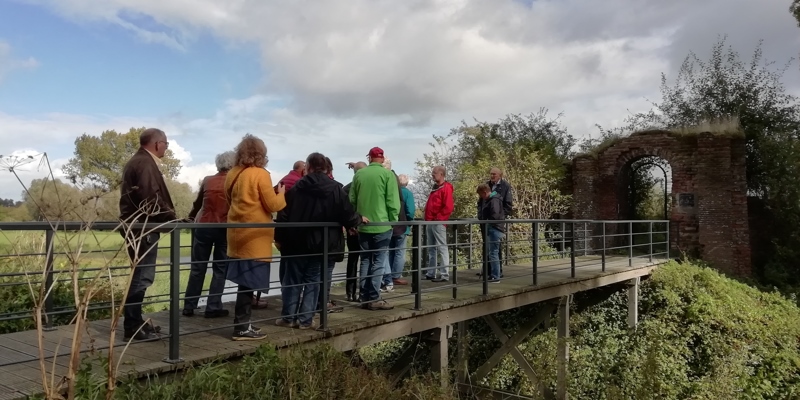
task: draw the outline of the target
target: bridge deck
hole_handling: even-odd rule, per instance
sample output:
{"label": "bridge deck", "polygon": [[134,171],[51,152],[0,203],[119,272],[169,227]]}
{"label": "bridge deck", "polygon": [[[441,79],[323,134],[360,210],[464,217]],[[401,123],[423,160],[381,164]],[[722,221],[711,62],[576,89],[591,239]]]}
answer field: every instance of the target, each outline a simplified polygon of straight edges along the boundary
{"label": "bridge deck", "polygon": [[[504,266],[505,277],[501,282],[489,284],[489,295],[482,295],[482,282],[474,269],[460,270],[457,275],[457,299],[453,298],[453,285],[423,281],[422,310],[414,310],[414,297],[409,286],[397,286],[395,292],[383,296],[396,308],[386,311],[368,311],[345,301],[343,286],[333,286],[332,297],[345,307],[344,312],[329,314],[329,332],[307,331],[277,327],[273,321],[279,315],[280,298],[270,297],[268,309],[253,310],[254,324],[261,326],[268,335],[267,341],[239,342],[230,340],[232,318],[208,319],[198,316],[180,319],[180,352],[183,362],[176,364],[165,363],[163,359],[168,353],[168,337],[161,341],[131,344],[125,352],[119,371],[120,376],[133,373],[139,376],[176,370],[213,360],[232,358],[251,353],[259,346],[268,343],[280,348],[306,343],[328,342],[339,350],[348,350],[474,318],[578,292],[622,282],[636,277],[649,275],[664,259],[635,258],[629,267],[627,257],[607,257],[606,272],[601,272],[600,256],[586,256],[576,258],[576,278],[570,278],[569,259],[543,260],[539,263],[538,286],[532,286],[531,264]],[[21,398],[42,392],[38,342],[36,330],[0,335],[0,400]],[[44,334],[44,348],[48,369],[55,367],[56,382],[66,372],[71,337],[73,333],[73,326],[62,326]],[[81,350],[86,355],[109,347],[110,320],[92,321]],[[164,311],[147,315],[162,327],[162,333],[167,334],[169,315]],[[116,335],[117,356],[124,346],[121,328]]]}

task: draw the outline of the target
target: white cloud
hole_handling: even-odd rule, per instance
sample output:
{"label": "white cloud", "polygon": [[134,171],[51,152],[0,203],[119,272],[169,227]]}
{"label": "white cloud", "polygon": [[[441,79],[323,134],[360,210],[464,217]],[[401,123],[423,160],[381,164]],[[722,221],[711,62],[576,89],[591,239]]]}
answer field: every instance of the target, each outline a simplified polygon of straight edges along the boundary
{"label": "white cloud", "polygon": [[23,69],[33,69],[38,67],[39,63],[35,58],[31,57],[24,59],[15,58],[12,54],[12,48],[10,44],[0,39],[0,83],[10,73],[13,71]]}

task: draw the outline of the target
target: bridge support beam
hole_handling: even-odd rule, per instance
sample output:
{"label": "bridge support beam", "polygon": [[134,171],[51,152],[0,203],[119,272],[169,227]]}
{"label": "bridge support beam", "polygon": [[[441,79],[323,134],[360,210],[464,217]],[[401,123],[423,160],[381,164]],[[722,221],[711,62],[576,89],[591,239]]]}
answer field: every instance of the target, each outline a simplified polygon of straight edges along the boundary
{"label": "bridge support beam", "polygon": [[468,366],[469,351],[467,335],[468,320],[456,323],[457,344],[456,369],[456,384],[467,384],[469,371]]}
{"label": "bridge support beam", "polygon": [[430,335],[426,338],[434,343],[431,350],[431,366],[432,372],[437,373],[440,377],[442,387],[449,387],[448,355],[448,339],[451,335],[451,325],[446,325],[441,327],[430,330]]}
{"label": "bridge support beam", "polygon": [[628,293],[628,324],[629,328],[635,329],[638,325],[638,315],[639,293],[639,289],[640,279],[641,278],[637,277],[630,280],[628,284],[627,295]]}
{"label": "bridge support beam", "polygon": [[567,389],[568,377],[569,343],[569,315],[570,311],[571,295],[561,297],[558,306],[557,331],[557,389],[556,398],[560,400],[566,400],[569,398]]}

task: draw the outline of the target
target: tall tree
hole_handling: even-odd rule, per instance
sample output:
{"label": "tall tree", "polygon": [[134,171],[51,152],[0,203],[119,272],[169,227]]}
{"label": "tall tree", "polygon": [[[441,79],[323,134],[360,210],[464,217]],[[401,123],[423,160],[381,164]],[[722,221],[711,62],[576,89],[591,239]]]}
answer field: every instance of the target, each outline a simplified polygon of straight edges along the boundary
{"label": "tall tree", "polygon": [[[83,134],[75,140],[75,146],[74,155],[62,169],[72,183],[81,182],[86,184],[90,183],[106,190],[116,189],[120,183],[122,170],[126,162],[139,149],[139,136],[146,128],[132,128],[126,133],[118,133],[113,130],[104,131],[98,136]],[[168,149],[162,160],[162,170],[166,179],[173,179],[177,177],[181,166],[172,151]]]}
{"label": "tall tree", "polygon": [[795,18],[798,22],[799,27],[800,25],[800,0],[793,0],[790,6],[790,11]]}

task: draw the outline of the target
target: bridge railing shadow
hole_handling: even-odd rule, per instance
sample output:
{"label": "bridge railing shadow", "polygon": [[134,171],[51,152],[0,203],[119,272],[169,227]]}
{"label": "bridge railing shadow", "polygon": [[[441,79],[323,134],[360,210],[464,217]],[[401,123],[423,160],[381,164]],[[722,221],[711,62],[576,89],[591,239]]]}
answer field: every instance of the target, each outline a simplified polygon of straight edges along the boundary
{"label": "bridge railing shadow", "polygon": [[[512,283],[517,286],[536,286],[549,276],[576,278],[581,269],[589,265],[604,273],[610,258],[634,268],[637,260],[669,259],[669,221],[525,220],[481,221],[476,219],[445,220],[446,244],[434,243],[433,226],[442,225],[442,221],[405,221],[401,223],[370,223],[369,226],[409,226],[410,233],[397,241],[399,245],[384,251],[399,251],[405,256],[400,280],[410,281],[407,289],[390,290],[383,286],[378,299],[357,299],[344,308],[345,313],[357,308],[366,308],[380,300],[407,304],[417,311],[442,300],[440,292],[449,290],[453,300],[474,296],[485,296],[507,290]],[[90,224],[78,222],[0,223],[0,253],[0,290],[12,294],[0,298],[7,305],[0,304],[0,333],[34,329],[38,323],[46,330],[72,322],[76,312],[74,289],[81,291],[91,287],[97,294],[85,308],[89,319],[107,319],[119,305],[119,295],[111,301],[113,293],[121,293],[133,269],[117,222],[97,222]],[[254,228],[303,228],[307,231],[321,230],[323,242],[328,243],[333,230],[344,229],[334,223],[214,224],[177,222],[157,225],[163,239],[158,244],[155,283],[141,304],[147,311],[168,310],[169,330],[161,336],[169,339],[166,362],[180,362],[181,318],[187,300],[204,300],[208,295],[205,290],[196,296],[186,296],[186,277],[192,271],[209,269],[209,262],[192,255],[193,233],[198,229]],[[318,254],[282,254],[276,248],[271,265],[273,271],[289,260],[316,259],[321,266],[319,280],[289,285],[272,271],[264,287],[250,288],[267,294],[316,284],[321,289],[353,283],[360,287],[372,278],[384,280],[385,268],[352,272],[341,264],[354,256],[362,259],[372,252],[360,248],[334,252],[326,248]],[[329,290],[320,290],[315,312],[320,330],[327,331],[331,328],[329,304],[333,297]],[[490,251],[495,244],[499,247],[500,276],[493,276]],[[41,321],[37,321],[32,298],[37,293],[45,293]],[[278,318],[293,319],[301,314],[298,308],[284,315],[250,321],[274,323]],[[227,281],[223,296],[229,299],[239,294],[237,285]],[[125,227],[135,231],[151,230],[155,225],[136,223]],[[443,250],[448,259],[431,265],[437,249]],[[190,333],[235,328],[232,322]],[[499,227],[503,236],[491,231]],[[506,285],[492,285],[500,282],[510,282]],[[385,282],[396,282],[387,276]]]}

